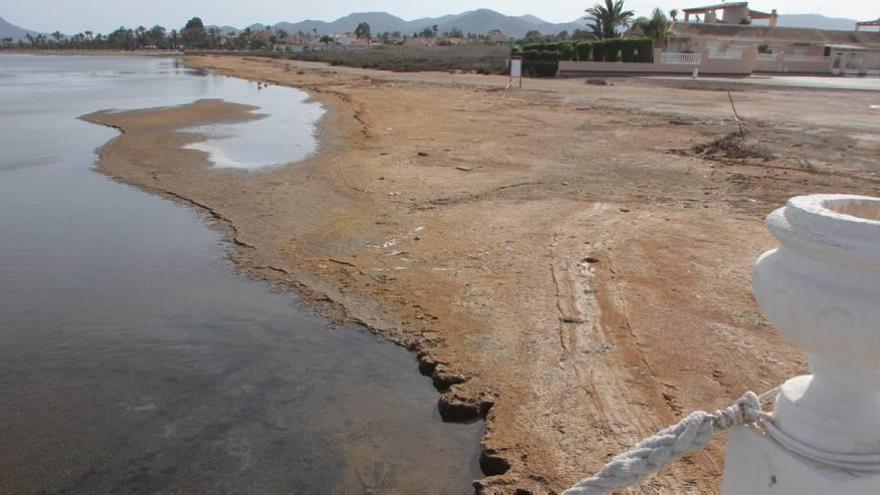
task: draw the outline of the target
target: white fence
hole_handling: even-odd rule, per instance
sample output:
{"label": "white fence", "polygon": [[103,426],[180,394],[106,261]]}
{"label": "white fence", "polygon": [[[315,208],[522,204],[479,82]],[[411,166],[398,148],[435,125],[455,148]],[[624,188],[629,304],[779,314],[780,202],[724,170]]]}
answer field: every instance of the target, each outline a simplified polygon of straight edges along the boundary
{"label": "white fence", "polygon": [[709,59],[739,60],[743,59],[744,50],[737,49],[735,50],[709,52]]}
{"label": "white fence", "polygon": [[686,65],[700,65],[702,62],[702,53],[685,53],[665,52],[660,55],[659,63],[663,64]]}
{"label": "white fence", "polygon": [[797,63],[806,62],[811,63],[815,63],[829,61],[830,63],[830,57],[811,55],[799,55],[776,53],[760,53],[756,56],[758,61],[781,61]]}
{"label": "white fence", "polygon": [[802,55],[783,55],[783,60],[790,62],[819,62],[830,61],[829,57],[820,56]]}

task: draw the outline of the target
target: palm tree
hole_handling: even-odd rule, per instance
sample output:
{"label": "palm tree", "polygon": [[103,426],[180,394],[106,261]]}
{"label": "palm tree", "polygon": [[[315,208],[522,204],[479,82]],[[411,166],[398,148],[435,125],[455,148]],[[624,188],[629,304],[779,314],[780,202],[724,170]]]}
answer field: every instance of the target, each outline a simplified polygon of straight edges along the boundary
{"label": "palm tree", "polygon": [[588,26],[598,38],[614,38],[619,36],[617,29],[619,27],[628,27],[630,19],[634,16],[634,12],[629,10],[624,10],[624,0],[605,0],[605,4],[596,4],[585,11],[592,22]]}
{"label": "palm tree", "polygon": [[208,29],[208,31],[210,48],[215,49],[219,46],[220,42],[221,34],[221,30],[216,27],[212,27]]}
{"label": "palm tree", "polygon": [[672,19],[673,22],[677,22],[677,17],[679,13],[680,12],[676,9],[671,9],[673,10],[670,10],[669,14]]}
{"label": "palm tree", "polygon": [[632,24],[633,29],[638,29],[646,36],[654,40],[655,45],[663,44],[667,37],[671,23],[664,13],[659,8],[655,8],[650,18],[642,17],[637,18]]}

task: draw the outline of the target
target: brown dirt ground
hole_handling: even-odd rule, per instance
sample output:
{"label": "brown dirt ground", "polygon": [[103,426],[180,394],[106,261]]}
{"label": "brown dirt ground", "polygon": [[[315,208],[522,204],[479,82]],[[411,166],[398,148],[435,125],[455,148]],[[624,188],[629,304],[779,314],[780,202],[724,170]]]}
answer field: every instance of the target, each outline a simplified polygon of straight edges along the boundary
{"label": "brown dirt ground", "polygon": [[[880,195],[877,173],[880,145],[875,94],[754,88],[733,93],[754,144],[774,157],[693,152],[695,146],[712,142],[735,130],[726,93],[713,88],[674,88],[631,79],[597,87],[578,80],[526,81],[526,90],[505,92],[506,78],[438,73],[396,74],[297,62],[226,57],[196,57],[186,63],[230,75],[306,89],[329,110],[321,125],[321,153],[297,165],[254,174],[209,169],[204,154],[179,147],[200,138],[178,129],[207,121],[250,119],[247,107],[206,100],[178,108],[91,115],[86,119],[122,128],[125,134],[101,148],[99,170],[124,181],[201,206],[226,225],[239,249],[232,256],[244,272],[300,291],[329,314],[364,323],[376,332],[418,352],[422,369],[442,392],[440,411],[450,421],[486,417],[482,465],[488,477],[475,483],[479,493],[555,493],[598,469],[612,455],[691,410],[725,406],[747,390],[764,391],[806,368],[801,352],[778,335],[761,316],[750,290],[750,268],[757,255],[776,244],[762,227],[762,218],[793,194],[840,192]],[[723,464],[723,437],[703,453],[692,455],[633,492],[717,493]]]}

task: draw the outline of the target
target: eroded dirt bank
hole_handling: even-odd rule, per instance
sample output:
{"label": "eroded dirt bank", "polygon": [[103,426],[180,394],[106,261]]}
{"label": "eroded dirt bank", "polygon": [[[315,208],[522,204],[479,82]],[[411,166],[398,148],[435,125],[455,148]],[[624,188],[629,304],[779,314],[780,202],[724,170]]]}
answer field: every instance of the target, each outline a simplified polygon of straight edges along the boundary
{"label": "eroded dirt bank", "polygon": [[[200,205],[228,224],[240,249],[232,256],[243,271],[301,291],[332,315],[357,320],[419,353],[421,366],[442,392],[440,410],[450,421],[486,416],[482,465],[488,476],[474,485],[483,493],[553,493],[599,468],[610,456],[690,410],[724,406],[747,389],[763,391],[806,367],[801,353],[780,338],[759,313],[750,291],[750,267],[758,254],[775,245],[760,222],[790,195],[819,192],[849,192],[877,195],[878,122],[872,94],[754,89],[733,94],[755,140],[745,153],[716,146],[692,151],[735,130],[726,93],[655,86],[636,82],[597,87],[578,81],[527,81],[528,91],[504,93],[505,78],[441,74],[394,74],[305,63],[223,57],[197,57],[186,62],[226,74],[309,89],[329,110],[321,125],[321,153],[297,165],[254,174],[209,169],[202,153],[178,148],[193,137],[177,131],[206,117],[245,118],[246,110],[216,102],[200,102],[185,108],[89,115],[89,120],[119,127],[126,133],[101,148],[98,169],[121,180]],[[689,457],[639,490],[646,492],[717,492],[723,461],[723,438],[704,453]]]}

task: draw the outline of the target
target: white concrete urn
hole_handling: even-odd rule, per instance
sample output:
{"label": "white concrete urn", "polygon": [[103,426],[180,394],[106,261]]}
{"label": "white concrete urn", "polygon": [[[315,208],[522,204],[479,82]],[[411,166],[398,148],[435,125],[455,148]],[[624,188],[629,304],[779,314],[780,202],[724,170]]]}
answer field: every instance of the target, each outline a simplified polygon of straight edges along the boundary
{"label": "white concrete urn", "polygon": [[770,213],[765,224],[781,244],[779,248],[761,255],[754,269],[754,293],[767,318],[784,334],[807,349],[812,375],[793,378],[782,385],[774,410],[774,424],[791,437],[813,448],[843,454],[880,454],[880,198],[846,195],[813,195],[791,198],[785,207]]}

